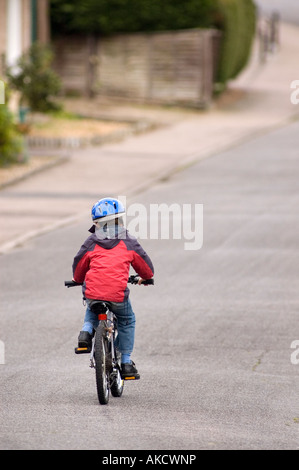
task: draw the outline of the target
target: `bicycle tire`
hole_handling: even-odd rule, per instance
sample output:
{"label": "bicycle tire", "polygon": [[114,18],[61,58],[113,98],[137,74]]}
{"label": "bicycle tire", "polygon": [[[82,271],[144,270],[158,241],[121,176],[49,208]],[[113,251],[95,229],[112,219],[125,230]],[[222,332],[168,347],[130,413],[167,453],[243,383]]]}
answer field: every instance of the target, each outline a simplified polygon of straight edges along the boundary
{"label": "bicycle tire", "polygon": [[109,400],[110,391],[109,376],[109,371],[107,367],[108,344],[108,340],[105,336],[106,332],[104,322],[100,321],[99,325],[96,331],[95,339],[94,352],[95,365],[96,381],[97,392],[99,403],[103,405],[108,404]]}

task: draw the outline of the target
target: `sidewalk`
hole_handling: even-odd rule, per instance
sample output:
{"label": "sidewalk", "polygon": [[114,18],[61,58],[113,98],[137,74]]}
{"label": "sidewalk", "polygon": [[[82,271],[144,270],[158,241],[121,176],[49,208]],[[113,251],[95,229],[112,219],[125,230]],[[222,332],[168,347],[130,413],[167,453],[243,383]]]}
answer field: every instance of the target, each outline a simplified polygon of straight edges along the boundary
{"label": "sidewalk", "polygon": [[209,111],[182,110],[150,106],[124,105],[100,102],[86,102],[78,100],[66,103],[69,110],[78,110],[84,104],[84,111],[91,115],[110,118],[140,120],[160,125],[154,131],[129,136],[123,141],[71,151],[62,164],[47,169],[0,191],[1,211],[0,253],[6,253],[33,237],[88,216],[92,205],[98,199],[106,195],[125,195],[128,199],[137,197],[138,192],[152,185],[156,182],[188,165],[283,125],[299,117],[299,107],[290,102],[291,82],[299,79],[297,66],[299,37],[299,28],[282,23],[280,50],[268,58],[267,64],[259,65],[255,50],[250,64],[241,77],[231,84],[230,89]]}

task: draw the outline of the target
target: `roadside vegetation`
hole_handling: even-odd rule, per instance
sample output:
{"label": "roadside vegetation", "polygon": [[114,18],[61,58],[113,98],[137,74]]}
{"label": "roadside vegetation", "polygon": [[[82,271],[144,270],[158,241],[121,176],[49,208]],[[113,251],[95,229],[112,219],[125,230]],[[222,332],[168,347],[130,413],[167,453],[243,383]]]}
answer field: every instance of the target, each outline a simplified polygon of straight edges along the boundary
{"label": "roadside vegetation", "polygon": [[25,160],[25,154],[24,143],[22,135],[18,130],[15,121],[14,117],[12,113],[8,107],[9,95],[7,85],[5,88],[5,104],[0,104],[0,167],[4,167],[16,162],[21,162]]}
{"label": "roadside vegetation", "polygon": [[215,79],[216,90],[224,89],[229,80],[235,78],[246,65],[249,58],[256,27],[256,7],[253,0],[115,0],[71,0],[51,0],[51,11],[52,33],[56,35],[77,33],[82,34],[98,34],[104,36],[120,33],[147,32],[196,28],[215,28],[221,31],[222,36],[217,75]]}
{"label": "roadside vegetation", "polygon": [[[216,93],[223,91],[229,81],[237,76],[247,64],[250,54],[256,26],[256,8],[253,0],[172,0],[84,0],[50,0],[51,27],[53,36],[77,33],[86,35],[95,34],[105,36],[117,33],[148,32],[166,30],[176,30],[194,28],[215,28],[221,31],[222,35],[214,87]],[[30,49],[20,57],[16,67],[6,70],[7,85],[5,89],[17,91],[20,98],[19,116],[14,117],[7,106],[8,96],[5,105],[0,105],[0,167],[25,160],[24,139],[21,135],[30,131],[26,117],[27,113],[42,113],[46,115],[58,112],[57,119],[61,119],[59,112],[63,111],[59,99],[61,86],[59,77],[52,68],[53,54],[50,47],[34,43]],[[44,121],[52,124],[56,114],[52,114],[52,118]]]}

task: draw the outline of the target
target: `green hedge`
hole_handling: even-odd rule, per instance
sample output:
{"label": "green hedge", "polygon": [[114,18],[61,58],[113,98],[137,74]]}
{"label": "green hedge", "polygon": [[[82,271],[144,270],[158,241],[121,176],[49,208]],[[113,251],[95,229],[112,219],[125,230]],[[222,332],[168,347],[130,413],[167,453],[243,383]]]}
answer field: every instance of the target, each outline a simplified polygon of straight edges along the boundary
{"label": "green hedge", "polygon": [[51,0],[51,13],[52,35],[75,33],[82,33],[86,34],[95,33],[105,35],[116,33],[148,31],[175,30],[201,27],[206,28],[216,28],[223,31],[217,78],[217,82],[225,83],[236,76],[246,64],[251,50],[252,41],[255,31],[256,14],[254,0],[117,0],[55,0]]}
{"label": "green hedge", "polygon": [[52,33],[98,33],[104,35],[123,32],[131,33],[141,31],[176,30],[174,29],[192,28],[197,26],[204,27],[208,27],[211,25],[214,0],[83,0],[50,0],[51,11]]}
{"label": "green hedge", "polygon": [[[4,167],[12,163],[24,161],[24,144],[22,135],[17,131],[15,123],[13,114],[9,110],[6,104],[1,104],[0,105],[0,167]],[[7,86],[6,89],[6,102],[7,104],[8,99]]]}
{"label": "green hedge", "polygon": [[253,0],[215,0],[217,7],[217,11],[215,19],[215,26],[222,31],[222,38],[217,77],[217,82],[224,84],[229,80],[235,78],[243,69],[247,64],[251,52],[253,39],[254,39],[256,26],[256,8]]}
{"label": "green hedge", "polygon": [[24,157],[23,156],[24,147],[23,146],[23,138],[16,130],[13,117],[6,105],[0,105],[0,167],[4,167],[12,163],[19,162],[23,161]]}

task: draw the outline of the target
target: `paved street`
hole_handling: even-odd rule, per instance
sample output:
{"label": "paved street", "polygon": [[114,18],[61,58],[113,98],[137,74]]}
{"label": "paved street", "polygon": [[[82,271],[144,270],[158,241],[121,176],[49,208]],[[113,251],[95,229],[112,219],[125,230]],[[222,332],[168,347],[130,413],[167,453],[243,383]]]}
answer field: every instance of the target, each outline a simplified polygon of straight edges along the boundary
{"label": "paved street", "polygon": [[156,268],[156,285],[152,288],[132,286],[132,299],[138,320],[136,348],[134,357],[143,378],[138,382],[126,384],[122,399],[112,399],[107,407],[97,405],[94,374],[88,367],[88,357],[74,355],[73,351],[83,314],[80,291],[64,289],[63,281],[71,276],[70,266],[73,256],[86,234],[88,219],[37,238],[19,250],[0,258],[7,274],[2,278],[1,301],[1,332],[6,348],[6,365],[1,367],[1,448],[56,449],[292,449],[298,448],[298,428],[299,410],[297,397],[299,366],[291,363],[291,343],[298,338],[298,215],[298,122],[203,161],[139,195],[135,201],[146,205],[155,203],[204,204],[204,245],[200,251],[184,251],[183,240],[144,240],[143,244],[152,257]]}
{"label": "paved street", "polygon": [[[291,103],[291,82],[297,78],[297,66],[299,35],[299,29],[293,26],[282,25],[281,32],[282,41],[279,53],[270,55],[266,63],[260,64],[258,57],[258,46],[254,48],[251,61],[246,69],[231,86],[231,91],[228,96],[205,112],[144,106],[116,105],[108,109],[96,100],[89,103],[90,111],[110,114],[109,117],[128,117],[139,120],[144,119],[161,124],[155,131],[129,137],[122,142],[116,142],[97,147],[89,147],[77,150],[68,150],[69,161],[0,191],[0,253],[6,253],[36,235],[63,225],[67,221],[79,219],[90,210],[90,205],[103,194],[112,193],[131,195],[153,184],[170,173],[195,161],[200,160],[285,124],[298,117],[299,107]],[[39,149],[41,154],[47,154],[48,150]],[[87,105],[83,102],[81,110]]]}
{"label": "paved street", "polygon": [[[1,365],[0,449],[105,449],[110,450],[299,449],[299,412],[298,397],[299,355],[298,303],[299,230],[298,151],[298,108],[290,103],[290,82],[296,79],[296,57],[298,29],[285,26],[281,53],[270,58],[263,70],[253,64],[235,85],[237,90],[247,90],[242,99],[202,115],[177,119],[152,133],[132,137],[123,142],[75,153],[68,163],[3,190],[0,195],[3,224],[1,243],[1,294],[0,339],[5,348],[5,363]],[[126,384],[122,398],[111,398],[108,406],[100,406],[97,401],[94,372],[90,369],[88,356],[75,356],[74,350],[84,313],[79,289],[65,289],[64,280],[70,278],[73,257],[88,234],[90,204],[109,190],[127,196],[128,206],[139,202],[149,215],[152,204],[203,205],[203,246],[198,250],[185,250],[184,239],[148,239],[140,240],[155,264],[155,287],[131,286],[131,297],[137,320],[136,343],[134,358],[142,380]],[[90,164],[87,172],[81,158]],[[146,218],[148,229],[153,220]]]}

